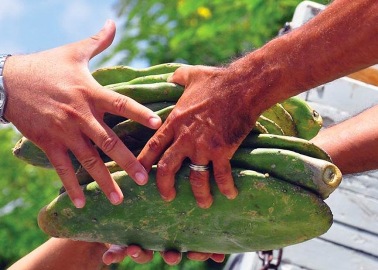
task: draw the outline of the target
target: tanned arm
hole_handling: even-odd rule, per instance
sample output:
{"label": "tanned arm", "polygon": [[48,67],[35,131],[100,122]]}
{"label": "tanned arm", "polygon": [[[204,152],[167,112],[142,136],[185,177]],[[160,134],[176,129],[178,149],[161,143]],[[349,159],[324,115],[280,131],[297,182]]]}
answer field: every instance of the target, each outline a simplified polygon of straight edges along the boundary
{"label": "tanned arm", "polygon": [[[243,139],[253,126],[258,116],[263,110],[280,101],[314,87],[374,64],[378,63],[378,2],[374,0],[337,0],[304,26],[274,40],[257,50],[223,68],[214,68],[201,66],[180,68],[175,73],[171,81],[185,86],[185,91],[170,116],[143,150],[139,158],[148,169],[161,157],[158,165],[157,184],[164,199],[169,201],[175,198],[174,175],[181,166],[184,159],[189,158],[191,162],[200,165],[213,164],[213,172],[220,191],[230,199],[234,198],[237,194],[230,172],[229,160]],[[378,124],[373,123],[378,112],[377,106],[351,119],[321,132],[313,141],[328,152],[344,174],[366,171],[378,167]],[[194,194],[200,207],[206,208],[212,205],[209,183],[209,172],[196,172],[190,171],[190,180]]]}
{"label": "tanned arm", "polygon": [[343,174],[359,173],[371,170],[378,169],[378,123],[376,120],[378,113],[378,104],[349,119],[321,131],[312,141],[314,143],[326,151],[331,157],[333,161],[339,168]]}
{"label": "tanned arm", "polygon": [[200,207],[210,207],[212,203],[209,181],[210,173],[213,173],[220,192],[230,199],[237,197],[237,190],[234,185],[229,161],[242,141],[252,128],[259,114],[272,105],[289,97],[352,72],[369,66],[378,62],[378,2],[374,0],[336,0],[322,12],[303,26],[287,34],[273,40],[261,48],[223,68],[217,68],[200,66],[179,68],[174,74],[172,81],[185,86],[185,91],[167,120],[147,144],[138,158],[148,170],[159,159],[157,171],[157,185],[163,198],[168,201],[173,200],[176,194],[174,186],[175,181],[174,177],[185,159],[189,159],[192,164],[203,165],[212,164],[212,171],[199,172],[191,170],[189,177],[194,195]]}
{"label": "tanned arm", "polygon": [[102,261],[102,255],[107,249],[105,245],[100,243],[90,243],[79,241],[74,241],[67,239],[51,238],[46,242],[11,266],[8,270],[88,270],[101,270],[108,269]]}

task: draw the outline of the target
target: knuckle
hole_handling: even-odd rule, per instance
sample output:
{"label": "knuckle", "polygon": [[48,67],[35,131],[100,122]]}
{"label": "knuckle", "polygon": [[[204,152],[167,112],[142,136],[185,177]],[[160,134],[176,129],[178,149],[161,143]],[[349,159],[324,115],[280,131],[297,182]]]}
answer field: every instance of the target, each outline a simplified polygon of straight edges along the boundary
{"label": "knuckle", "polygon": [[[189,129],[190,128],[186,126],[182,126],[180,130],[180,133],[178,137],[180,140],[184,142],[189,141],[193,141],[192,136],[193,138],[193,132]],[[198,146],[198,142],[199,141],[195,140],[196,145]],[[198,139],[197,137],[196,139]]]}
{"label": "knuckle", "polygon": [[98,161],[97,157],[91,156],[90,157],[86,157],[82,159],[81,158],[80,164],[81,162],[82,166],[88,170],[93,170],[95,168],[98,163]]}
{"label": "knuckle", "polygon": [[67,166],[63,165],[59,165],[59,164],[54,166],[55,170],[58,175],[58,176],[63,177],[67,176],[68,175],[69,175],[70,170]]}
{"label": "knuckle", "polygon": [[64,112],[60,112],[58,110],[52,119],[50,119],[49,126],[53,129],[62,133],[66,131],[66,123],[69,121],[75,120],[75,122],[77,118],[75,114],[68,111]]}
{"label": "knuckle", "polygon": [[65,106],[65,107],[61,109],[61,113],[59,118],[58,116],[57,118],[60,123],[63,122],[74,119],[78,121],[81,121],[82,115],[82,113],[86,111],[85,108],[86,107],[82,104],[74,104],[76,105],[69,106]]}
{"label": "knuckle", "polygon": [[224,172],[220,173],[215,173],[214,176],[217,184],[223,186],[229,184],[231,179],[230,180],[229,173],[231,172]]}
{"label": "knuckle", "polygon": [[113,136],[109,136],[103,140],[100,147],[101,147],[102,150],[107,153],[112,152],[116,147],[119,141],[118,137]]}
{"label": "knuckle", "polygon": [[147,144],[148,148],[156,152],[160,152],[162,149],[163,151],[163,147],[159,138],[152,137],[148,142]]}
{"label": "knuckle", "polygon": [[193,187],[200,188],[206,186],[207,182],[207,178],[206,180],[202,174],[201,176],[201,172],[191,172],[190,179],[190,183]]}
{"label": "knuckle", "polygon": [[182,114],[181,110],[182,111],[179,107],[175,107],[171,112],[168,117],[167,120],[168,124],[170,122],[174,122],[178,120],[179,118],[180,120],[180,115]]}
{"label": "knuckle", "polygon": [[127,112],[129,103],[129,99],[123,96],[119,96],[114,100],[113,105],[114,107],[118,113],[123,114]]}
{"label": "knuckle", "polygon": [[98,40],[102,40],[101,39],[100,33],[99,35],[98,33],[93,35],[89,38],[95,42],[100,41]]}
{"label": "knuckle", "polygon": [[158,176],[163,177],[173,173],[173,172],[172,168],[168,165],[168,163],[162,160],[160,160],[157,165],[157,172]]}
{"label": "knuckle", "polygon": [[138,164],[138,162],[136,158],[129,158],[131,159],[127,159],[121,164],[120,165],[123,169],[124,167],[126,171],[128,171],[132,168],[137,166]]}
{"label": "knuckle", "polygon": [[209,148],[209,143],[202,137],[200,137],[196,142],[198,148],[202,149],[205,148]]}

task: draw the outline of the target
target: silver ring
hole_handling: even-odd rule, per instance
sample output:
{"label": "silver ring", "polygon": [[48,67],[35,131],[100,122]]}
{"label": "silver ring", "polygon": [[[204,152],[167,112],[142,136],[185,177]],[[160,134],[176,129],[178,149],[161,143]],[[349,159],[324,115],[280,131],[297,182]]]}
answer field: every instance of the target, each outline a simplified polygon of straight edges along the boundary
{"label": "silver ring", "polygon": [[190,169],[194,171],[201,172],[207,171],[209,170],[209,166],[205,165],[198,165],[190,163],[189,166]]}

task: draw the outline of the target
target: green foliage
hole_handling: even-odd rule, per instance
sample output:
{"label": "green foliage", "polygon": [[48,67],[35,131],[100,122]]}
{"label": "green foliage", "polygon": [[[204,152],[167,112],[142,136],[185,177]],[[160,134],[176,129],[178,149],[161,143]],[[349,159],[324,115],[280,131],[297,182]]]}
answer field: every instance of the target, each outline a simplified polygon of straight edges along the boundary
{"label": "green foliage", "polygon": [[120,63],[129,65],[136,60],[145,60],[151,65],[169,62],[182,62],[192,64],[200,64],[215,65],[229,62],[231,58],[239,57],[243,54],[259,47],[277,35],[278,31],[283,27],[284,23],[291,20],[295,8],[301,0],[215,0],[211,1],[203,0],[192,1],[186,0],[170,0],[166,1],[154,0],[120,0],[115,7],[120,18],[124,20],[123,29],[119,30],[120,41],[104,61],[116,56],[122,56]]}
{"label": "green foliage", "polygon": [[0,191],[0,268],[20,258],[47,240],[49,238],[39,228],[37,222],[37,215],[40,209],[57,195],[60,183],[54,171],[40,169],[27,164],[19,160],[12,155],[12,149],[16,141],[20,136],[11,128],[0,129]]}

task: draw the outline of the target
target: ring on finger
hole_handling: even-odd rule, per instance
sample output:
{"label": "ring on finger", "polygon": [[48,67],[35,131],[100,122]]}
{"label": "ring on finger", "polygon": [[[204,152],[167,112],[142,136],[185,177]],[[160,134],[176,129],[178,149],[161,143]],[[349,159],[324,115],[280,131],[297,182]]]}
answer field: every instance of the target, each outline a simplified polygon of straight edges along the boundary
{"label": "ring on finger", "polygon": [[209,166],[207,165],[199,165],[191,163],[190,162],[189,167],[190,169],[194,171],[201,172],[207,171],[209,170]]}

